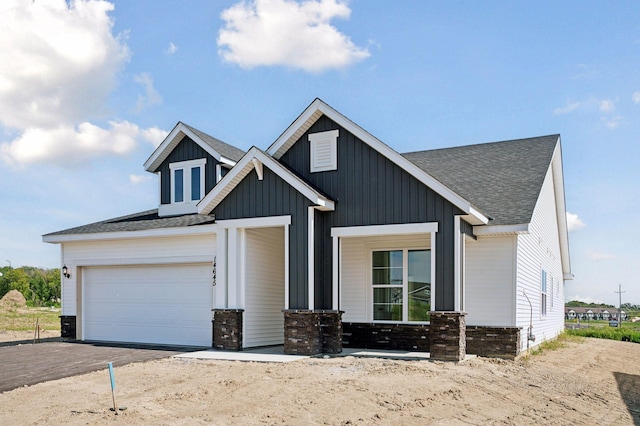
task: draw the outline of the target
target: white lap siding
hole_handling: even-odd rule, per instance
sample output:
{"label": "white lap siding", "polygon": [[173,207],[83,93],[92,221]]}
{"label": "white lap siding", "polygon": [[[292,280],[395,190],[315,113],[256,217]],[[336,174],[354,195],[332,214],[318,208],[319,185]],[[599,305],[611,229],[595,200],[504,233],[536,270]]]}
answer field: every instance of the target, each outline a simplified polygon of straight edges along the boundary
{"label": "white lap siding", "polygon": [[471,325],[494,326],[513,326],[515,322],[515,293],[514,285],[516,277],[516,265],[515,260],[516,236],[503,236],[501,237],[480,237],[476,240],[467,240],[466,245],[466,296],[467,324]]}
{"label": "white lap siding", "polygon": [[403,249],[432,248],[429,234],[374,237],[341,237],[340,256],[340,310],[344,311],[343,322],[372,322],[372,317],[371,254],[372,250],[378,249],[382,250]]}
{"label": "white lap siding", "polygon": [[285,292],[284,231],[283,227],[273,228],[246,229],[245,238],[246,253],[245,274],[245,282],[244,341],[243,347],[251,347],[284,344],[284,319],[283,310],[285,306]]}
{"label": "white lap siding", "polygon": [[[536,336],[536,342],[530,344],[538,344],[544,340],[553,338],[564,330],[564,289],[556,212],[555,208],[552,170],[550,168],[547,174],[537,203],[533,213],[529,234],[518,235],[517,284],[517,325],[523,327],[522,340],[522,348],[526,348],[526,331],[530,323],[531,310],[524,293],[528,296],[531,301],[533,309],[533,332]],[[548,288],[546,316],[542,314],[541,300],[541,280],[542,270],[547,272]]]}

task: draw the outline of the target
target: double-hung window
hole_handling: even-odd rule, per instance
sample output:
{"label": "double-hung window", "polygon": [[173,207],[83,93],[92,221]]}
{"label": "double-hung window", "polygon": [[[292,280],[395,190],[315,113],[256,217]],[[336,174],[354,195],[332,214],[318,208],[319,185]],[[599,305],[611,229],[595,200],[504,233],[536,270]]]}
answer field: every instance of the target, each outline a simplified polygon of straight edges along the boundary
{"label": "double-hung window", "polygon": [[430,321],[429,313],[431,309],[431,257],[430,250],[422,249],[414,250],[405,249],[401,250],[374,250],[372,254],[373,321],[395,321],[399,322],[420,321]]}
{"label": "double-hung window", "polygon": [[195,160],[173,163],[170,164],[171,180],[171,204],[184,203],[189,203],[198,202],[203,196],[205,190],[204,185],[205,181],[204,174],[206,159]]}

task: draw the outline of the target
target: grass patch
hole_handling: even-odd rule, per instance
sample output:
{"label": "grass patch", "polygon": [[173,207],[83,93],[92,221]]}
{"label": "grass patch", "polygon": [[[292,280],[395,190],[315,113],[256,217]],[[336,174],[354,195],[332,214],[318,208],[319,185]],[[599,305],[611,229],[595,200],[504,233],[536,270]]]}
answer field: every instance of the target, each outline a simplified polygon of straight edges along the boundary
{"label": "grass patch", "polygon": [[566,347],[567,343],[576,342],[582,342],[582,337],[581,337],[563,332],[554,339],[545,341],[531,350],[529,355],[538,355],[543,353],[546,351],[552,351],[560,349]]}
{"label": "grass patch", "polygon": [[37,320],[42,329],[50,331],[60,331],[60,309],[56,308],[52,310],[51,308],[30,308],[0,308],[0,331],[33,331]]}
{"label": "grass patch", "polygon": [[577,336],[598,338],[622,341],[627,341],[636,343],[640,343],[640,329],[635,326],[624,326],[622,327],[594,327],[571,330],[567,330],[566,333],[570,335]]}

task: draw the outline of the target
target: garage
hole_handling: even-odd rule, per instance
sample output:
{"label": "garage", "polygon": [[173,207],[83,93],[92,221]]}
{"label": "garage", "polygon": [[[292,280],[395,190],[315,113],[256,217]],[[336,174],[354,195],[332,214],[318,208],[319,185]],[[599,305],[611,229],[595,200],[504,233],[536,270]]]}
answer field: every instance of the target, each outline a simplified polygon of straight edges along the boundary
{"label": "garage", "polygon": [[81,331],[83,340],[145,343],[212,347],[212,336],[211,311],[213,304],[212,265],[208,263],[201,264],[182,264],[133,266],[87,267],[82,268],[82,306]]}

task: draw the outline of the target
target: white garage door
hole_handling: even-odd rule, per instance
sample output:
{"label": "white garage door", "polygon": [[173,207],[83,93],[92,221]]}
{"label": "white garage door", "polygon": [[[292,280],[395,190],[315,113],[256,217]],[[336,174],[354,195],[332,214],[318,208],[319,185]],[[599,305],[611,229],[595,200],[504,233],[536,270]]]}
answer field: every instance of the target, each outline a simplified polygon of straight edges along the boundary
{"label": "white garage door", "polygon": [[212,268],[210,264],[198,265],[164,265],[120,267],[88,267],[83,269],[83,339],[90,340],[204,346],[212,346],[211,310],[213,305],[212,276]]}

